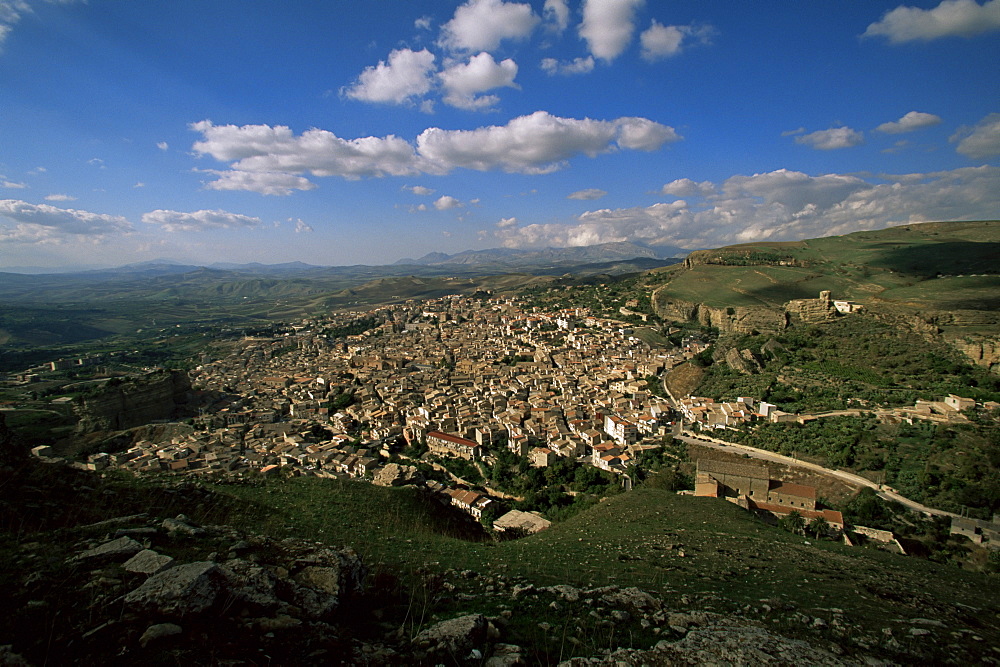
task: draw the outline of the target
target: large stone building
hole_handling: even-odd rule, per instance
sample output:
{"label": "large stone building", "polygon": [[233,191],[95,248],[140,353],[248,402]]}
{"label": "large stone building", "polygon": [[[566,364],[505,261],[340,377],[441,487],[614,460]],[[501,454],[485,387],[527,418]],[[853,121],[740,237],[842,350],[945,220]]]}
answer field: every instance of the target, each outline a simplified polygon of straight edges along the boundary
{"label": "large stone building", "polygon": [[468,460],[474,460],[481,457],[482,449],[477,442],[454,435],[432,430],[426,437],[426,443],[431,452],[440,455],[464,458]]}

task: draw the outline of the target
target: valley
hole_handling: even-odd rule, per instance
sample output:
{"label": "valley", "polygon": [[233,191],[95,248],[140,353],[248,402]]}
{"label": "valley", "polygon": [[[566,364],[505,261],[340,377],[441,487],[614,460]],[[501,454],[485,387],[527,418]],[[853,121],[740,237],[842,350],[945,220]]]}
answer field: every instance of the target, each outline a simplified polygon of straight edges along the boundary
{"label": "valley", "polygon": [[[80,554],[118,534],[95,525],[121,525],[159,554],[218,573],[214,581],[260,619],[249,625],[220,611],[218,629],[238,636],[257,627],[277,627],[305,651],[267,644],[287,661],[301,661],[314,650],[373,664],[435,661],[444,649],[417,638],[448,618],[483,615],[483,631],[463,651],[498,660],[508,651],[530,665],[619,654],[622,660],[678,660],[708,632],[722,661],[740,655],[737,637],[753,634],[776,652],[841,665],[871,659],[905,662],[997,661],[996,602],[979,592],[995,587],[999,565],[994,514],[1000,511],[1000,377],[996,376],[997,306],[992,297],[998,224],[987,222],[916,225],[789,244],[738,246],[692,253],[681,263],[638,273],[625,270],[627,258],[557,275],[553,267],[515,274],[463,275],[439,256],[403,265],[406,275],[335,277],[312,267],[254,279],[206,270],[96,279],[92,286],[43,276],[31,290],[17,280],[5,286],[3,367],[3,484],[0,488],[8,619],[26,608],[36,635],[60,613],[69,620],[52,646],[14,642],[14,650],[37,662],[73,654],[73,642],[110,659],[94,639],[114,624],[123,632],[123,656],[198,661],[207,644],[135,644],[151,622],[177,614],[138,606],[111,620],[116,599],[133,599],[138,578],[118,560],[89,561]],[[352,593],[358,614],[309,614],[278,602],[289,584],[234,589],[244,550],[273,575],[318,588],[284,553],[305,547],[295,540],[353,549],[368,570],[367,585]],[[703,477],[702,461],[746,466],[747,455],[768,457],[770,493],[802,499],[840,522],[806,521],[794,506],[770,510],[725,480]],[[505,534],[496,521],[510,512],[531,513],[545,529]],[[250,648],[233,643],[219,649],[225,659],[251,660]],[[163,521],[180,513],[190,530],[183,539]],[[417,275],[417,266],[447,268],[452,275]]]}

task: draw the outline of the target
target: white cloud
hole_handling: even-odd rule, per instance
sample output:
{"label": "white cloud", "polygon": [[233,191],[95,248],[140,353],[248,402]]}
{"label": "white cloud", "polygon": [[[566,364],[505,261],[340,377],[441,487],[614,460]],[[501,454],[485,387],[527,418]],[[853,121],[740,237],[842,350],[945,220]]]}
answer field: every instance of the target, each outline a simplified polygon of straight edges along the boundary
{"label": "white cloud", "polygon": [[388,61],[380,61],[377,65],[366,68],[359,76],[357,82],[343,90],[343,94],[352,99],[369,102],[401,104],[423,95],[430,91],[432,84],[432,76],[435,70],[435,56],[426,49],[415,51],[408,49],[396,49],[389,54]]}
{"label": "white cloud", "polygon": [[18,200],[0,200],[0,219],[5,219],[16,223],[16,227],[0,228],[0,241],[35,243],[58,243],[66,240],[87,237],[98,239],[113,234],[124,234],[132,231],[133,227],[124,217],[93,213],[81,210],[59,208],[45,204],[37,205]]}
{"label": "white cloud", "polygon": [[703,44],[709,43],[715,31],[713,27],[707,25],[699,26],[692,25],[676,26],[665,26],[659,23],[654,19],[648,29],[640,34],[640,43],[642,47],[642,57],[646,60],[651,62],[679,54],[693,39]]}
{"label": "white cloud", "polygon": [[897,121],[884,123],[878,126],[876,130],[884,133],[895,134],[905,133],[939,124],[943,121],[939,116],[932,114],[914,111],[910,111]]}
{"label": "white cloud", "polygon": [[680,178],[664,185],[659,193],[679,197],[706,196],[715,192],[715,186],[709,181],[704,181],[699,183],[687,178]]}
{"label": "white cloud", "polygon": [[51,194],[44,197],[45,200],[50,201],[64,202],[67,201],[74,201],[78,198],[68,195],[64,194]]}
{"label": "white cloud", "polygon": [[497,222],[496,226],[501,229],[506,229],[516,227],[518,226],[518,221],[516,217],[512,217],[508,218],[504,218]]}
{"label": "white cloud", "polygon": [[463,205],[459,200],[454,197],[448,195],[444,195],[437,199],[434,203],[435,208],[440,211],[463,207]]}
{"label": "white cloud", "polygon": [[852,147],[863,143],[863,134],[848,127],[838,127],[814,132],[800,136],[795,137],[795,143],[811,146],[819,150],[831,150]]}
{"label": "white cloud", "polygon": [[784,170],[750,176],[734,176],[718,184],[700,183],[679,178],[677,190],[699,190],[696,203],[683,200],[644,207],[594,210],[580,215],[571,224],[498,225],[494,235],[509,247],[536,247],[582,245],[627,240],[694,248],[764,240],[783,241],[818,237],[921,221],[990,219],[1000,207],[1000,168],[987,166],[941,172],[882,176],[863,179],[853,175],[835,174],[812,176],[799,172]]}
{"label": "white cloud", "polygon": [[158,149],[162,151],[164,151],[168,150],[169,146],[167,142],[163,141],[156,143]]}
{"label": "white cloud", "polygon": [[22,182],[15,182],[7,180],[3,180],[0,184],[3,188],[12,189],[25,189],[29,186]]}
{"label": "white cloud", "polygon": [[571,61],[560,61],[554,58],[544,58],[540,64],[541,69],[551,76],[556,74],[567,75],[585,74],[590,72],[594,69],[595,63],[593,56],[579,57]]}
{"label": "white cloud", "polygon": [[545,0],[543,10],[543,14],[547,25],[557,32],[563,32],[568,27],[570,12],[566,0]]}
{"label": "white cloud", "polygon": [[254,228],[262,226],[263,222],[259,218],[236,214],[220,210],[201,210],[189,213],[170,210],[155,210],[142,215],[142,222],[149,224],[158,225],[168,232],[201,231],[216,229],[249,228]]}
{"label": "white cloud", "polygon": [[514,82],[518,69],[517,64],[509,58],[497,63],[489,53],[483,52],[470,58],[467,63],[457,63],[444,70],[438,75],[445,91],[444,102],[455,107],[469,110],[488,109],[498,102],[496,96],[476,96],[482,92],[501,87],[518,87]]}
{"label": "white cloud", "polygon": [[680,53],[685,34],[679,26],[664,26],[653,19],[651,26],[640,34],[640,41],[642,48],[642,57],[648,61],[652,61],[675,55]]}
{"label": "white cloud", "polygon": [[318,187],[306,178],[289,173],[277,172],[258,172],[238,170],[223,171],[209,170],[203,172],[217,175],[217,179],[203,184],[206,189],[222,191],[249,191],[264,195],[281,196],[291,195],[294,190],[306,191]]}
{"label": "white cloud", "polygon": [[307,190],[316,187],[304,178],[292,178],[293,175],[309,172],[316,176],[339,176],[350,179],[388,175],[412,175],[423,172],[438,173],[436,169],[420,160],[408,142],[392,135],[381,138],[367,137],[350,140],[341,139],[329,131],[311,129],[297,136],[286,126],[249,125],[243,126],[226,125],[215,126],[210,120],[191,124],[192,129],[203,134],[204,139],[195,143],[192,149],[199,154],[207,154],[220,161],[232,161],[232,171],[220,174],[225,182],[221,185],[207,184],[211,189],[245,189],[272,194],[288,194],[291,189]]}
{"label": "white cloud", "polygon": [[313,227],[306,223],[301,219],[295,219],[295,233],[311,233],[314,231]]}
{"label": "white cloud", "polygon": [[582,200],[594,200],[602,198],[608,194],[606,191],[595,188],[590,188],[588,189],[580,190],[567,195],[567,199]]}
{"label": "white cloud", "polygon": [[497,48],[503,39],[522,39],[528,37],[541,20],[533,13],[530,5],[499,0],[469,0],[464,4],[458,7],[452,19],[442,27],[440,44],[454,51],[491,51]]}
{"label": "white cloud", "polygon": [[962,127],[949,139],[953,142],[958,142],[957,152],[971,159],[985,159],[1000,155],[1000,113],[992,113],[983,118],[972,128]]}
{"label": "white cloud", "polygon": [[147,185],[143,182],[138,182],[133,185],[134,190],[135,189],[143,188]]}
{"label": "white cloud", "polygon": [[413,145],[397,136],[367,137],[347,141],[325,130],[312,129],[296,136],[289,127],[260,125],[215,125],[208,120],[189,126],[204,136],[192,146],[195,153],[230,163],[230,170],[200,170],[219,177],[205,184],[207,189],[251,191],[271,195],[288,195],[294,190],[309,190],[317,187],[302,174],[353,178],[446,173],[458,168],[485,171],[499,169],[514,173],[536,174],[549,173],[565,167],[569,159],[581,153],[590,157],[622,149],[652,151],[682,138],[671,127],[640,117],[625,117],[610,121],[564,118],[540,111],[513,119],[503,126],[489,126],[471,130],[445,130],[433,127],[423,131]]}
{"label": "white cloud", "polygon": [[587,42],[590,52],[596,57],[609,62],[613,60],[623,52],[630,42],[635,28],[634,21],[635,10],[644,5],[644,0],[585,0],[583,6],[583,20],[579,28],[579,34]]}
{"label": "white cloud", "polygon": [[429,30],[431,26],[432,19],[428,16],[422,16],[414,21],[414,27],[420,30]]}
{"label": "white cloud", "polygon": [[447,131],[431,127],[417,137],[418,152],[430,161],[452,168],[460,167],[482,171],[500,169],[510,172],[534,174],[549,173],[562,168],[570,157],[582,153],[591,157],[614,150],[618,147],[653,151],[665,143],[681,139],[672,128],[641,118],[623,118],[613,121],[560,118],[539,110],[533,114],[512,119],[507,125],[485,127],[474,130]]}
{"label": "white cloud", "polygon": [[433,194],[436,190],[422,186],[405,186],[401,189],[409,191],[416,195],[427,196]]}
{"label": "white cloud", "polygon": [[886,13],[880,21],[870,24],[863,35],[867,37],[882,36],[887,37],[891,43],[897,44],[912,41],[927,41],[954,36],[969,38],[983,33],[1000,30],[1000,0],[988,0],[982,6],[973,0],[944,0],[937,6],[928,10],[914,7],[900,6]]}

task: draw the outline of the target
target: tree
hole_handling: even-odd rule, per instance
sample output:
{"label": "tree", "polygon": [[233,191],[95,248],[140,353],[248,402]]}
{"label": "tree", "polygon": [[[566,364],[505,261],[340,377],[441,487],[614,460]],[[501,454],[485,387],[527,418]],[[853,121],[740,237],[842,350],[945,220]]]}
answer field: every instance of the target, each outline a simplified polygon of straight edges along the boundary
{"label": "tree", "polygon": [[779,519],[778,525],[783,529],[794,534],[804,534],[806,524],[805,520],[797,510],[793,510],[792,512]]}
{"label": "tree", "polygon": [[830,526],[826,520],[822,517],[816,517],[810,521],[807,527],[807,532],[812,534],[817,539],[828,536],[830,530]]}

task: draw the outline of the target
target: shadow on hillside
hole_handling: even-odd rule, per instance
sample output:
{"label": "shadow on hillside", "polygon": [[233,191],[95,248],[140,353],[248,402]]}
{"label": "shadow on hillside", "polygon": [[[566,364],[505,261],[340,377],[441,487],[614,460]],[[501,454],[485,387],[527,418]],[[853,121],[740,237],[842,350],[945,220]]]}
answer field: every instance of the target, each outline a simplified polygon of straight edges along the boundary
{"label": "shadow on hillside", "polygon": [[798,299],[813,299],[818,298],[819,294],[817,289],[796,284],[778,284],[764,287],[754,290],[748,290],[746,294],[767,303],[781,305],[788,301]]}
{"label": "shadow on hillside", "polygon": [[931,244],[900,247],[882,253],[872,258],[869,263],[872,267],[885,269],[907,275],[923,277],[939,275],[965,275],[981,273],[996,273],[1000,264],[1000,242],[972,242],[956,241]]}

